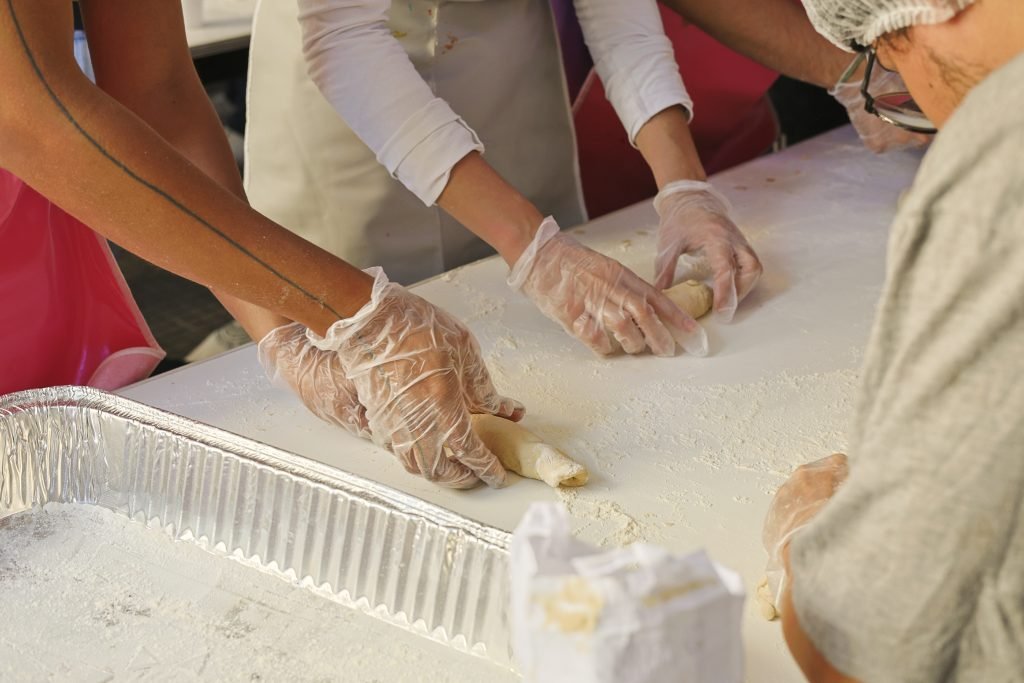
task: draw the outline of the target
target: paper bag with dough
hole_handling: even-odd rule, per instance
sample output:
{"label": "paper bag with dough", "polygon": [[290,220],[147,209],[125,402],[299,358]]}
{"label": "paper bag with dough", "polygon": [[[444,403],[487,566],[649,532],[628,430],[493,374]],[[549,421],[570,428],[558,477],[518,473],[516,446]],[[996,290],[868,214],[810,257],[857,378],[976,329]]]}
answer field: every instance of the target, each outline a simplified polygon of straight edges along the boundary
{"label": "paper bag with dough", "polygon": [[499,417],[485,414],[472,416],[473,429],[490,451],[494,453],[506,468],[522,476],[543,481],[552,487],[565,486],[581,486],[588,481],[588,471],[561,451],[546,443],[530,431],[512,421]]}
{"label": "paper bag with dough", "polygon": [[665,295],[682,310],[695,319],[702,317],[712,308],[712,289],[703,283],[692,280],[687,280],[663,291]]}

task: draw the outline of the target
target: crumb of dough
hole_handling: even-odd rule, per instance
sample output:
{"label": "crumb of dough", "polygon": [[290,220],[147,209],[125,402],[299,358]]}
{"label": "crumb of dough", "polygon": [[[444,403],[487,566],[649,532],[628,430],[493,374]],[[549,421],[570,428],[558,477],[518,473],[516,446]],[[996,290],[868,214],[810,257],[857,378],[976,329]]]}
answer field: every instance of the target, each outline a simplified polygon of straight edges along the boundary
{"label": "crumb of dough", "polygon": [[779,614],[772,594],[768,585],[768,579],[766,576],[761,579],[757,585],[755,594],[757,606],[762,617],[769,621],[773,621],[779,618]]}

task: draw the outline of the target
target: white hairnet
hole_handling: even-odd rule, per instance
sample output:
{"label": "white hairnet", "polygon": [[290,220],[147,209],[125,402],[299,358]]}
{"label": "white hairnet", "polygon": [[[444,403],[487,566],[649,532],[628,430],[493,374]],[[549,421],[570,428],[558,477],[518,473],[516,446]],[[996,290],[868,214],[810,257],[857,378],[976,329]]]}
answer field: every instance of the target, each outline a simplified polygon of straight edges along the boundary
{"label": "white hairnet", "polygon": [[949,20],[974,2],[974,0],[803,0],[808,15],[817,31],[839,47],[850,51],[854,44],[866,47],[885,34],[914,25],[942,23]]}

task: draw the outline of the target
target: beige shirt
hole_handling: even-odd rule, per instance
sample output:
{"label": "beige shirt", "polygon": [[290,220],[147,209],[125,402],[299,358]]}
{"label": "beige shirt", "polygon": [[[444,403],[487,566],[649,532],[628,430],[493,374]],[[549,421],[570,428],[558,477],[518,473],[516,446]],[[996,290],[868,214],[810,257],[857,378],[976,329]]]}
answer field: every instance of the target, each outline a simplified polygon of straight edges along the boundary
{"label": "beige shirt", "polygon": [[867,353],[858,408],[851,438],[849,479],[817,519],[795,536],[791,551],[794,599],[798,620],[819,650],[840,671],[868,683],[963,681],[994,683],[1024,680],[1024,54],[992,74],[969,94],[931,147],[892,227],[887,282]]}

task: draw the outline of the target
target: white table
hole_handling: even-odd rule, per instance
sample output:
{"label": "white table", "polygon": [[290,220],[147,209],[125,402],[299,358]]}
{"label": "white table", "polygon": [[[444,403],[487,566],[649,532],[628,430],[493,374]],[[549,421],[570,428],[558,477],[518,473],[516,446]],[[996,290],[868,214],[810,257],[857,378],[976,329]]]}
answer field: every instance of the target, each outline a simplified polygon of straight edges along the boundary
{"label": "white table", "polygon": [[[512,529],[531,500],[565,500],[585,538],[606,544],[643,538],[683,551],[705,546],[715,559],[741,572],[751,593],[764,568],[759,529],[772,492],[794,466],[843,448],[857,369],[883,279],[887,232],[900,192],[908,186],[921,155],[908,152],[878,157],[865,150],[849,127],[718,175],[713,181],[735,204],[735,214],[763,260],[766,274],[731,326],[706,321],[713,350],[709,358],[595,357],[504,286],[505,267],[497,258],[481,261],[417,286],[416,292],[466,320],[477,336],[499,388],[528,405],[527,425],[589,465],[592,483],[577,492],[557,492],[538,482],[520,480],[505,490],[446,491],[406,474],[389,454],[312,418],[288,392],[268,386],[252,345],[130,387],[124,395],[377,480],[495,526]],[[645,277],[652,277],[655,215],[649,204],[642,204],[592,222],[575,231],[583,242],[619,259]],[[787,654],[777,625],[762,621],[750,599],[744,629],[750,683],[781,683],[803,680]]]}

